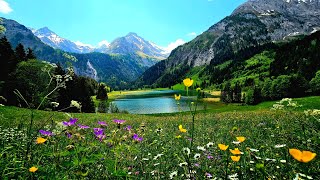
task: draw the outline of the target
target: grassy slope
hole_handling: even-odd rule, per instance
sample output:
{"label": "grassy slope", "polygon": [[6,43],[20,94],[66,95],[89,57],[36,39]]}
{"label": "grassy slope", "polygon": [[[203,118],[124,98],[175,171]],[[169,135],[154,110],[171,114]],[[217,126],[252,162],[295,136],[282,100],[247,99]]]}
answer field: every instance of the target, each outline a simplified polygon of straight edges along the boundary
{"label": "grassy slope", "polygon": [[[71,115],[79,119],[78,123],[96,127],[98,120],[106,121],[109,125],[106,129],[107,134],[117,129],[115,124],[110,121],[114,119],[126,119],[125,125],[131,125],[133,133],[137,133],[144,138],[143,143],[132,143],[131,138],[125,139],[133,135],[121,130],[117,132],[117,136],[126,138],[122,141],[123,145],[114,144],[114,148],[104,145],[107,142],[116,143],[108,137],[106,142],[100,142],[93,137],[92,129],[80,131],[87,141],[73,141],[78,149],[85,149],[80,158],[74,155],[73,151],[69,152],[64,148],[70,145],[70,140],[63,134],[56,136],[44,145],[35,145],[33,150],[35,154],[41,154],[28,163],[26,167],[21,163],[25,158],[20,158],[21,153],[17,150],[11,150],[0,161],[2,167],[11,171],[3,171],[0,167],[0,172],[9,178],[15,178],[18,174],[25,179],[32,179],[27,169],[33,165],[41,167],[35,175],[41,179],[47,179],[51,177],[57,179],[83,179],[78,173],[78,169],[90,179],[101,177],[108,179],[116,179],[115,174],[122,172],[127,175],[129,172],[146,172],[146,174],[128,175],[131,179],[154,179],[151,173],[154,169],[155,163],[160,162],[159,171],[164,173],[161,179],[168,179],[171,172],[178,170],[180,174],[184,172],[178,165],[185,161],[182,149],[190,144],[187,139],[190,135],[192,118],[189,113],[180,114],[152,115],[108,114],[94,114],[76,113]],[[320,162],[318,157],[307,164],[299,163],[289,155],[288,148],[297,148],[303,150],[308,150],[319,153],[319,131],[317,122],[312,119],[306,120],[302,112],[276,111],[271,111],[270,108],[273,102],[267,102],[254,106],[242,106],[230,105],[220,106],[208,113],[198,113],[195,117],[195,128],[194,145],[192,149],[192,158],[195,153],[201,153],[201,159],[197,160],[191,159],[191,163],[199,163],[201,168],[196,168],[196,179],[203,179],[205,173],[207,172],[219,177],[224,177],[225,159],[230,159],[231,152],[222,153],[217,147],[218,142],[230,145],[229,149],[240,148],[245,154],[241,156],[241,163],[245,165],[244,179],[267,179],[271,176],[275,176],[275,179],[292,179],[297,171],[311,176],[316,179],[320,168]],[[0,107],[0,121],[2,127],[14,127],[20,125],[25,128],[30,120],[30,110],[13,107]],[[38,136],[38,130],[49,124],[51,120],[59,122],[69,120],[68,116],[63,113],[40,111],[34,111],[34,137]],[[315,108],[320,107],[320,97],[297,98],[297,102],[303,103],[303,108]],[[54,166],[50,153],[53,141],[58,142],[59,152],[62,157],[57,159],[59,166]],[[197,146],[204,146],[209,142],[214,142],[214,146],[209,150],[212,156],[220,158],[214,160],[206,158],[207,154],[196,149]],[[115,160],[116,149],[125,148],[122,152],[117,165],[118,172],[113,172],[113,167],[109,167]],[[239,173],[238,164],[229,161],[228,174]],[[236,136],[246,136],[246,141],[239,146],[232,144]],[[159,153],[163,154],[160,160],[143,161],[142,158],[152,158]],[[178,129],[180,123],[187,129],[187,133],[180,133]],[[273,147],[277,144],[286,144],[286,148],[278,149]],[[263,164],[265,173],[256,168],[258,164]],[[260,149],[260,152],[253,152],[249,153],[248,148]],[[102,169],[97,161],[102,158],[106,159],[102,163]],[[276,159],[277,162],[263,161],[267,158]],[[10,143],[22,148],[18,142],[14,141]],[[156,133],[157,128],[163,128],[161,134]],[[307,131],[303,132],[301,126],[302,121]],[[258,155],[263,160],[258,160],[253,157]],[[283,159],[287,161],[285,164],[278,162]],[[83,164],[71,163],[69,162],[79,162],[79,158]],[[133,170],[128,170],[128,166],[132,166]],[[254,173],[248,170],[253,167]],[[15,162],[11,159],[19,157]],[[254,165],[248,162],[254,160]],[[141,130],[142,122],[145,127]],[[181,135],[180,140],[175,137]],[[0,148],[3,152],[8,151]]]}

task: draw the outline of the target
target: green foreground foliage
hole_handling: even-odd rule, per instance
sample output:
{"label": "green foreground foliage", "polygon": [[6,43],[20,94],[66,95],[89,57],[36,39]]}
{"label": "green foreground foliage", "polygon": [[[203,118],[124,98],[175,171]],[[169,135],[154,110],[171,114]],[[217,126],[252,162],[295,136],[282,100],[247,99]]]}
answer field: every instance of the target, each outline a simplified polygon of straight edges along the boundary
{"label": "green foreground foliage", "polygon": [[[319,154],[320,140],[319,141],[320,132],[319,111],[308,111],[304,113],[293,108],[285,110],[288,104],[284,103],[279,103],[274,106],[277,110],[236,111],[220,113],[201,113],[195,114],[195,120],[193,125],[190,114],[175,114],[167,116],[155,116],[120,114],[91,114],[77,113],[71,114],[42,111],[33,111],[12,107],[0,107],[0,121],[2,126],[0,130],[0,174],[5,179],[107,179],[185,179],[189,178],[202,179],[276,179],[300,177],[319,179],[320,163],[318,155],[312,160],[306,163],[297,161],[287,152],[293,148]],[[241,152],[239,161],[235,162],[231,159],[232,153],[237,147]],[[45,130],[55,134],[51,136],[45,136],[38,131]],[[228,145],[228,149],[224,151],[218,148],[218,144]],[[246,141],[239,143],[235,137],[244,136]],[[120,124],[115,123],[113,119],[122,119],[127,121]],[[69,120],[70,116],[79,120],[73,124]],[[97,135],[98,129],[92,128],[102,128],[103,134]],[[34,126],[29,126],[31,117],[33,117]],[[36,142],[39,137],[45,138],[45,142],[40,141]],[[193,134],[193,146],[190,139]],[[63,121],[69,125],[64,127]],[[97,121],[104,121],[107,126],[102,123]],[[84,125],[90,126],[87,130]],[[192,129],[194,124],[194,134]]]}

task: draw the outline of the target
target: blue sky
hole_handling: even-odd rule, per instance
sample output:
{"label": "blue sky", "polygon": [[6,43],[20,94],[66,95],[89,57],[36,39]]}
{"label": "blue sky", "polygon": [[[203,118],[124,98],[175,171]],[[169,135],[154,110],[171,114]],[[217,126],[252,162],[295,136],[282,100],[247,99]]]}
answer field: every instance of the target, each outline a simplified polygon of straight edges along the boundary
{"label": "blue sky", "polygon": [[38,29],[45,26],[52,30],[62,37],[74,41],[80,41],[87,44],[96,45],[103,40],[110,42],[118,37],[124,36],[130,32],[134,32],[142,37],[159,45],[165,47],[177,41],[186,42],[192,39],[226,16],[231,14],[235,8],[247,0],[0,0],[0,17],[13,19],[26,26]]}

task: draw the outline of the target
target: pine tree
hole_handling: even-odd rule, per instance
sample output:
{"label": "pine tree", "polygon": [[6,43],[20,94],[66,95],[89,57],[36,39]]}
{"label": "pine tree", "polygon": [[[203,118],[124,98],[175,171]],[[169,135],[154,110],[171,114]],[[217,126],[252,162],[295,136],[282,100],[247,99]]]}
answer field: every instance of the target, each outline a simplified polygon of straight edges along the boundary
{"label": "pine tree", "polygon": [[6,37],[4,37],[0,39],[0,81],[7,81],[8,78],[8,74],[12,73],[15,69],[18,62],[17,61],[15,57],[14,52],[12,49],[11,45],[8,41]]}
{"label": "pine tree", "polygon": [[105,100],[109,99],[108,98],[108,97],[105,84],[104,83],[100,83],[99,85],[97,94],[96,99]]}
{"label": "pine tree", "polygon": [[20,42],[15,49],[15,55],[16,57],[19,62],[27,60],[26,59],[26,53],[24,49],[24,47]]}
{"label": "pine tree", "polygon": [[32,49],[30,48],[28,48],[28,51],[26,57],[27,61],[29,59],[36,59],[36,56],[34,54]]}

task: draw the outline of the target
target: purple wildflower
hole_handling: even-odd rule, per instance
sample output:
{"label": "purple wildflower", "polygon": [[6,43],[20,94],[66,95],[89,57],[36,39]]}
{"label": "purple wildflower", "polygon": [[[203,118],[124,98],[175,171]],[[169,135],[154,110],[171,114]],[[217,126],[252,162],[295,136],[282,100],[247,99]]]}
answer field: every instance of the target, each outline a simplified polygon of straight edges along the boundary
{"label": "purple wildflower", "polygon": [[40,133],[45,136],[51,136],[54,134],[52,132],[43,130],[39,130]]}
{"label": "purple wildflower", "polygon": [[66,134],[69,139],[72,137],[72,134],[68,132]]}
{"label": "purple wildflower", "polygon": [[86,129],[91,128],[89,126],[78,124],[79,128],[82,129]]}
{"label": "purple wildflower", "polygon": [[144,138],[140,137],[136,134],[135,134],[132,136],[133,140],[141,142],[143,139]]}
{"label": "purple wildflower", "polygon": [[93,131],[94,129],[94,133],[97,138],[101,141],[106,138],[106,135],[104,133],[104,129],[100,128],[94,128]]}
{"label": "purple wildflower", "polygon": [[79,120],[76,118],[70,118],[70,120],[68,122],[66,121],[63,122],[63,125],[67,126],[71,126],[75,125],[75,123]]}
{"label": "purple wildflower", "polygon": [[200,165],[201,164],[195,163],[194,166],[199,167]]}
{"label": "purple wildflower", "polygon": [[207,156],[208,159],[212,159],[214,157],[210,155]]}
{"label": "purple wildflower", "polygon": [[129,124],[128,126],[123,129],[129,131],[132,129],[132,128]]}
{"label": "purple wildflower", "polygon": [[108,126],[106,122],[102,121],[98,121],[98,124],[102,126]]}
{"label": "purple wildflower", "polygon": [[114,119],[113,122],[117,124],[122,124],[126,121],[124,120],[122,120]]}
{"label": "purple wildflower", "polygon": [[209,173],[205,173],[205,176],[208,178],[212,178],[213,176]]}

